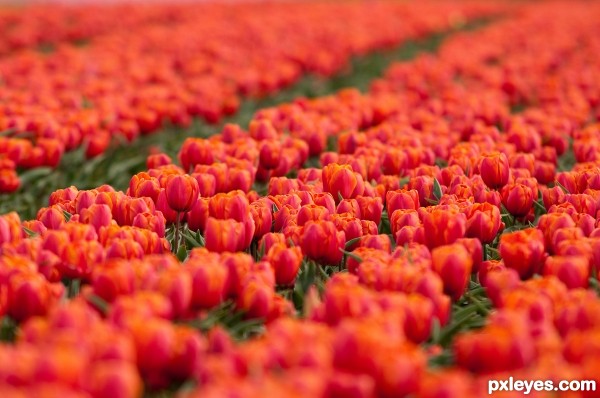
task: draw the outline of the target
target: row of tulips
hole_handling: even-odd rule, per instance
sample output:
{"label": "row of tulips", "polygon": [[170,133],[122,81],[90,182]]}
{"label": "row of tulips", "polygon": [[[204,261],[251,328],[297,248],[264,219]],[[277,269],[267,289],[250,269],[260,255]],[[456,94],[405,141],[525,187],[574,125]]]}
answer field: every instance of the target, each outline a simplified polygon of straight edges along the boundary
{"label": "row of tulips", "polygon": [[[425,57],[394,67],[364,95],[349,89],[330,97],[295,102],[259,112],[246,131],[231,124],[210,140],[190,139],[181,147],[179,167],[163,154],[148,157],[148,170],[133,176],[126,194],[105,186],[85,191],[73,187],[55,192],[36,220],[21,222],[14,213],[0,217],[0,284],[2,312],[21,324],[15,345],[2,347],[3,363],[25,364],[0,368],[5,396],[59,391],[76,396],[139,397],[142,381],[152,389],[191,379],[199,386],[180,394],[185,397],[266,396],[375,397],[481,397],[487,390],[487,379],[595,379],[598,371],[596,309],[600,302],[589,284],[595,284],[600,250],[599,183],[600,167],[586,143],[598,140],[598,126],[589,121],[599,109],[593,77],[599,62],[594,56],[599,36],[588,5],[554,2],[542,5],[519,5],[519,13],[481,30],[450,38],[437,57]],[[203,336],[189,327],[229,301],[249,319],[260,318],[268,324],[262,337],[236,344],[220,327]],[[495,310],[481,330],[461,334],[448,345],[455,364],[440,371],[427,365],[442,353],[440,331],[459,327],[474,314],[487,315],[491,304],[479,294],[483,288]],[[577,164],[569,171],[556,171],[571,139]],[[313,267],[318,267],[325,285],[301,286]],[[170,244],[183,247],[184,264],[168,253]],[[303,168],[309,158],[318,156],[322,168]],[[473,45],[472,58],[458,57],[458,49]],[[289,291],[303,295],[302,305],[287,299]],[[265,196],[254,191],[259,181],[268,181]],[[78,355],[85,360],[66,367],[63,362]],[[330,137],[336,137],[338,151],[327,151]],[[506,83],[519,76],[519,87]]]}
{"label": "row of tulips", "polygon": [[[18,52],[0,59],[1,90],[0,95],[0,130],[9,132],[0,136],[0,192],[11,192],[19,188],[18,169],[58,165],[64,152],[84,146],[88,158],[104,153],[112,141],[131,141],[140,135],[155,132],[167,124],[189,127],[193,117],[200,117],[212,123],[237,112],[241,96],[257,97],[272,94],[294,83],[307,73],[329,76],[347,67],[350,57],[387,48],[451,28],[466,21],[498,13],[502,7],[477,3],[454,3],[420,2],[416,4],[379,3],[375,6],[359,3],[333,3],[272,3],[258,7],[246,4],[210,5],[205,4],[161,5],[132,8],[129,18],[114,17],[115,29],[96,35],[83,48],[63,42],[50,55],[29,51]],[[109,7],[107,12],[123,14],[123,6]],[[69,7],[62,18],[69,19],[72,11]],[[100,18],[98,30],[107,23]]]}

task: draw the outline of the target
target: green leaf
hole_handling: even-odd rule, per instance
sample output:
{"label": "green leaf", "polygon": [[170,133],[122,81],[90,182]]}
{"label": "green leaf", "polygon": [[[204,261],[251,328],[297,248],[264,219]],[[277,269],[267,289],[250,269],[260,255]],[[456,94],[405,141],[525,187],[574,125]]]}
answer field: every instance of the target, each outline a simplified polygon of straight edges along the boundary
{"label": "green leaf", "polygon": [[71,299],[75,297],[79,294],[81,285],[81,280],[79,279],[71,279],[68,286],[68,298]]}
{"label": "green leaf", "polygon": [[362,239],[362,236],[360,236],[355,238],[354,238],[347,241],[345,245],[345,247],[346,249],[358,242]]}
{"label": "green leaf", "polygon": [[88,302],[98,309],[103,315],[107,315],[109,311],[110,307],[108,303],[102,298],[94,294],[93,294],[86,297]]}
{"label": "green leaf", "polygon": [[26,189],[28,186],[33,184],[37,180],[42,180],[53,172],[53,169],[49,167],[40,167],[31,169],[24,172],[19,175],[21,182],[22,186]]}
{"label": "green leaf", "polygon": [[347,256],[352,258],[358,262],[361,263],[363,262],[363,259],[359,256],[353,253],[340,248],[339,250]]}
{"label": "green leaf", "polygon": [[1,320],[0,325],[0,341],[10,343],[14,342],[16,339],[18,329],[18,325],[16,321],[12,318],[8,316],[4,316]]}
{"label": "green leaf", "polygon": [[569,190],[558,181],[556,179],[555,184],[555,185],[559,186],[564,193],[566,194],[570,194]]}
{"label": "green leaf", "polygon": [[402,188],[407,185],[410,181],[410,177],[408,176],[404,177],[402,177],[399,181],[399,188]]}
{"label": "green leaf", "polygon": [[66,222],[69,222],[72,216],[73,215],[65,210],[63,210],[63,215]]}
{"label": "green leaf", "polygon": [[436,178],[434,178],[433,185],[433,194],[435,198],[438,202],[441,199],[443,194],[441,186],[439,182]]}
{"label": "green leaf", "polygon": [[37,233],[31,230],[30,229],[23,226],[21,227],[28,236],[29,237],[34,237],[38,235]]}
{"label": "green leaf", "polygon": [[186,248],[185,245],[181,245],[183,246],[180,246],[177,252],[176,256],[180,262],[184,262],[187,258],[188,253]]}
{"label": "green leaf", "polygon": [[340,202],[344,200],[344,199],[340,191],[338,191],[338,198]]}

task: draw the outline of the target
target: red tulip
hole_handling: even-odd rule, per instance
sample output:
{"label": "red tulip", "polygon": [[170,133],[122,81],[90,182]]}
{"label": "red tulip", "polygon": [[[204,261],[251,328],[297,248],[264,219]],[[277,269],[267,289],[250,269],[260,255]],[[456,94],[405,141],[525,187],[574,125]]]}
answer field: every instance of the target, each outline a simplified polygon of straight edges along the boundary
{"label": "red tulip", "polygon": [[501,235],[499,246],[499,251],[506,267],[514,269],[517,271],[522,279],[528,279],[534,274],[539,272],[544,259],[544,236],[541,230],[533,228],[529,228],[523,230]]}
{"label": "red tulip", "polygon": [[186,212],[190,210],[198,199],[199,189],[196,179],[189,175],[185,174],[186,175],[173,175],[168,178],[165,191],[167,202],[170,208],[177,212]]}
{"label": "red tulip", "polygon": [[497,189],[502,187],[508,183],[509,177],[509,163],[505,153],[494,152],[480,157],[478,164],[478,171],[487,186],[493,189]]}
{"label": "red tulip", "polygon": [[440,275],[444,283],[444,292],[449,295],[455,300],[459,299],[466,289],[472,269],[473,262],[472,257],[462,244],[456,243],[456,244],[440,246],[432,250],[432,262],[433,270]]}

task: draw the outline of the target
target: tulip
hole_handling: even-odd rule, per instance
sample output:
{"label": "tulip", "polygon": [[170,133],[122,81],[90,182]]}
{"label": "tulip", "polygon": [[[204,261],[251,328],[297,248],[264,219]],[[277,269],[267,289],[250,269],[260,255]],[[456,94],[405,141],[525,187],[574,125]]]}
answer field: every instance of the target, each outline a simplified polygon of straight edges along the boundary
{"label": "tulip", "polygon": [[487,374],[512,371],[523,368],[532,362],[535,357],[534,342],[527,329],[525,321],[522,316],[515,316],[507,327],[497,326],[489,326],[479,331],[466,333],[456,338],[454,344],[454,349],[457,366],[479,374]]}
{"label": "tulip", "polygon": [[255,229],[253,238],[257,240],[261,239],[263,236],[271,231],[273,220],[273,215],[271,209],[264,201],[260,201],[250,204],[250,213],[255,225]]}
{"label": "tulip", "polygon": [[18,190],[21,184],[21,182],[15,170],[7,169],[0,168],[0,192],[6,193],[10,193],[14,192]]}
{"label": "tulip", "polygon": [[491,243],[495,238],[498,233],[504,226],[501,220],[499,208],[488,203],[475,203],[467,213],[467,227],[466,236],[476,238],[478,238],[482,243],[487,244]]}
{"label": "tulip", "polygon": [[213,147],[211,142],[207,140],[196,138],[190,138],[192,137],[186,139],[182,145],[178,156],[181,164],[184,170],[188,171],[196,165],[210,165],[214,163],[215,155],[218,155],[218,151]]}
{"label": "tulip", "polygon": [[216,195],[209,199],[209,216],[220,219],[232,219],[236,221],[241,222],[247,219],[250,212],[250,204],[242,191],[233,191],[226,194],[222,193]]}
{"label": "tulip", "polygon": [[281,143],[276,140],[270,140],[266,141],[261,141],[260,146],[260,152],[259,159],[261,167],[262,167],[268,170],[275,169],[279,164],[281,157],[282,152]]}
{"label": "tulip", "polygon": [[191,176],[195,178],[198,183],[199,191],[199,195],[202,197],[210,197],[216,194],[216,180],[214,175],[206,173],[192,173]]}
{"label": "tulip", "polygon": [[66,223],[63,213],[60,208],[55,205],[55,206],[43,208],[38,211],[36,219],[40,221],[49,229],[59,229]]}
{"label": "tulip", "polygon": [[92,270],[92,287],[95,294],[109,303],[113,302],[117,296],[131,294],[134,290],[134,271],[131,265],[128,261],[117,259],[112,260],[99,264]]}
{"label": "tulip", "polygon": [[[332,220],[338,230],[339,231],[343,231],[347,242],[360,237],[363,235],[363,228],[361,220],[353,217],[346,213],[341,215],[337,214],[332,216]],[[352,250],[358,246],[359,242],[356,242],[346,248],[349,250]]]}
{"label": "tulip", "polygon": [[378,225],[381,220],[383,208],[383,203],[380,197],[357,196],[356,199],[360,208],[361,219],[371,221]]}
{"label": "tulip", "polygon": [[569,214],[561,213],[555,212],[557,213],[550,213],[540,216],[538,223],[538,228],[543,232],[544,244],[549,253],[553,254],[553,241],[555,233],[558,229],[576,227],[575,223]]}
{"label": "tulip", "polygon": [[528,214],[533,205],[534,197],[531,188],[523,184],[517,183],[504,185],[501,192],[502,198],[502,204],[507,208],[508,212],[516,217],[522,217]]}
{"label": "tulip", "polygon": [[397,246],[403,246],[407,244],[416,243],[425,243],[425,229],[421,226],[414,226],[409,225],[401,227],[394,235],[395,241]]}
{"label": "tulip", "polygon": [[267,191],[269,195],[285,195],[300,189],[300,181],[297,179],[290,179],[286,177],[272,177],[269,181]]}
{"label": "tulip", "polygon": [[142,197],[146,196],[151,198],[155,203],[160,192],[161,187],[158,179],[149,175],[149,174],[145,172],[141,172],[133,176],[130,181],[128,193],[134,197]]}
{"label": "tulip", "polygon": [[132,364],[122,361],[98,361],[92,365],[89,374],[89,385],[87,388],[94,397],[101,398],[125,398],[137,396],[141,394],[143,387],[142,381],[134,364]]}
{"label": "tulip", "polygon": [[429,206],[437,199],[434,196],[434,178],[428,175],[423,175],[412,178],[409,182],[407,188],[411,190],[416,190],[418,194],[419,202],[420,206],[424,207]]}
{"label": "tulip", "polygon": [[419,207],[419,196],[417,190],[408,190],[400,189],[402,190],[388,191],[386,195],[386,208],[389,215],[393,214],[394,211],[398,209],[410,209],[417,210]]}
{"label": "tulip", "polygon": [[434,248],[438,246],[450,244],[465,236],[466,228],[466,216],[462,213],[457,213],[452,210],[435,209],[430,212],[423,212],[422,217],[423,226],[425,231],[425,242],[429,248]]}
{"label": "tulip", "polygon": [[244,241],[246,240],[244,223],[229,219],[221,220],[211,217],[209,217],[206,222],[205,231],[205,238],[206,248],[210,251],[219,253],[226,252],[234,252],[244,250]]}
{"label": "tulip", "polygon": [[301,248],[296,246],[288,249],[284,243],[278,243],[270,247],[269,251],[267,252],[266,259],[271,265],[275,273],[275,280],[278,285],[285,286],[293,285],[295,280],[303,258]]}
{"label": "tulip", "polygon": [[266,319],[270,312],[274,304],[273,301],[274,292],[272,287],[270,287],[257,279],[250,279],[242,285],[240,294],[237,301],[237,307],[245,311],[245,316],[250,319],[255,318],[259,318]]}
{"label": "tulip", "polygon": [[169,321],[156,318],[146,318],[139,317],[131,321],[128,328],[136,347],[137,359],[137,364],[141,374],[147,378],[150,376],[157,376],[166,371],[172,354],[175,343],[175,335],[173,326]]}
{"label": "tulip", "polygon": [[391,233],[395,236],[399,230],[406,226],[418,227],[422,225],[421,224],[418,214],[416,210],[408,209],[399,209],[391,213],[390,220]]}
{"label": "tulip", "polygon": [[544,266],[543,273],[545,275],[554,275],[566,285],[568,289],[584,288],[588,288],[588,281],[590,276],[589,261],[587,257],[579,255],[572,256],[551,256],[547,258]]}
{"label": "tulip", "polygon": [[42,275],[34,271],[25,270],[21,270],[11,275],[8,284],[7,300],[8,314],[19,323],[33,316],[42,316],[46,314],[55,300],[51,290],[51,286]]}
{"label": "tulip", "polygon": [[170,208],[179,213],[186,212],[190,210],[197,200],[199,191],[197,180],[189,175],[173,175],[168,178],[165,191],[167,202]]}
{"label": "tulip", "polygon": [[245,193],[247,193],[251,190],[254,179],[253,174],[249,170],[237,168],[230,168],[229,171],[227,190],[231,191],[235,190],[239,190]]}
{"label": "tulip", "polygon": [[0,216],[0,246],[4,243],[10,243],[15,242],[21,239],[25,235],[21,227],[21,220],[16,212],[10,212],[10,213]]}
{"label": "tulip", "polygon": [[433,270],[440,275],[444,283],[444,292],[452,297],[455,301],[459,299],[466,289],[473,264],[472,256],[465,248],[462,244],[456,244],[440,246],[432,250],[432,262]]}
{"label": "tulip", "polygon": [[330,214],[334,214],[336,209],[336,203],[332,195],[329,193],[323,192],[325,193],[315,193],[311,195],[313,199],[314,204],[316,205],[325,207],[329,212]]}
{"label": "tulip", "polygon": [[200,197],[193,206],[187,215],[186,219],[187,219],[188,228],[192,231],[198,231],[203,232],[205,229],[206,221],[209,216],[209,200],[211,199]]}
{"label": "tulip", "polygon": [[336,213],[340,214],[345,213],[349,213],[353,215],[354,217],[361,218],[360,208],[358,203],[356,199],[343,199],[339,204],[336,209]]}
{"label": "tulip", "polygon": [[338,231],[333,223],[329,221],[310,221],[303,227],[300,239],[300,245],[304,254],[313,260],[327,264],[338,264],[344,255],[340,249],[343,249],[346,241],[344,232]]}
{"label": "tulip", "polygon": [[228,268],[224,265],[218,262],[200,261],[196,261],[190,260],[186,265],[189,267],[192,278],[192,292],[191,303],[192,307],[197,308],[209,309],[216,306],[225,300],[228,288],[227,283],[229,276]]}
{"label": "tulip", "polygon": [[539,229],[531,228],[523,230],[501,235],[499,246],[499,251],[506,267],[516,270],[522,279],[528,279],[534,274],[539,272],[544,259],[544,234]]}
{"label": "tulip", "polygon": [[146,160],[146,165],[147,169],[155,169],[164,166],[172,164],[172,158],[167,155],[163,153],[156,153],[148,156]]}
{"label": "tulip", "polygon": [[215,179],[215,193],[221,193],[229,191],[229,168],[227,164],[223,163],[214,163],[209,165],[197,165],[194,169],[194,173],[211,174]]}
{"label": "tulip", "polygon": [[481,156],[477,165],[479,173],[487,186],[492,189],[497,189],[502,187],[508,183],[509,177],[509,164],[508,159],[504,153],[495,152]]}
{"label": "tulip", "polygon": [[472,273],[478,272],[483,260],[483,247],[480,240],[475,238],[461,238],[456,241],[456,243],[461,244],[468,252],[471,256],[472,260]]}
{"label": "tulip", "polygon": [[376,249],[384,252],[391,253],[391,240],[388,236],[384,235],[374,235],[368,234],[370,235],[363,235],[360,241],[359,247]]}
{"label": "tulip", "polygon": [[342,199],[351,199],[363,194],[364,190],[364,182],[361,175],[354,172],[351,166],[332,163],[323,168],[323,191],[331,194],[336,202],[340,201]]}
{"label": "tulip", "polygon": [[302,226],[310,221],[327,220],[330,218],[330,214],[328,210],[324,207],[316,205],[307,205],[302,207],[298,210],[296,221],[298,226]]}
{"label": "tulip", "polygon": [[195,375],[203,359],[203,353],[206,348],[206,343],[204,338],[193,329],[185,326],[175,326],[175,343],[172,356],[168,368],[168,373],[176,380],[186,380]]}

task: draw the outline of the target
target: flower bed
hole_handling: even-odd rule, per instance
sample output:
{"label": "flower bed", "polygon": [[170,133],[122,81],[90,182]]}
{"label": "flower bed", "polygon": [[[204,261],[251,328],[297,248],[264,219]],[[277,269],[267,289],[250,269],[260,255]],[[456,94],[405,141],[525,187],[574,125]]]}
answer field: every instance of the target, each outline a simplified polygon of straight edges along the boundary
{"label": "flower bed", "polygon": [[[247,129],[228,124],[221,133],[207,139],[189,138],[180,149],[178,163],[161,153],[147,158],[148,171],[133,175],[126,193],[105,185],[89,191],[72,187],[56,191],[34,221],[21,221],[15,213],[0,217],[0,311],[18,332],[14,345],[0,345],[0,389],[5,397],[17,393],[137,397],[145,390],[176,390],[181,397],[264,396],[369,397],[479,397],[487,394],[490,380],[597,380],[598,287],[597,270],[600,263],[600,169],[598,161],[600,78],[598,7],[589,3],[553,2],[520,6],[509,16],[483,29],[447,39],[437,56],[426,55],[394,66],[364,94],[351,89],[326,97],[298,100],[258,112]],[[575,397],[594,397],[593,392],[570,392]]]}

